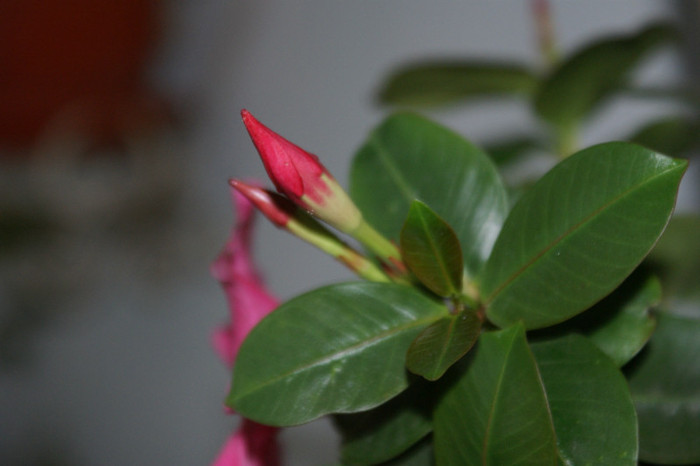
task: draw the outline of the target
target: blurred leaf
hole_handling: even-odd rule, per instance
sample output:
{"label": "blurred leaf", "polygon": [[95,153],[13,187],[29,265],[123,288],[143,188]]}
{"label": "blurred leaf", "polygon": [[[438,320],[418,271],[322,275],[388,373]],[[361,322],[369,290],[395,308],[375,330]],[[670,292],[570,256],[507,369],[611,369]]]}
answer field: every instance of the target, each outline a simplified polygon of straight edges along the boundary
{"label": "blurred leaf", "polygon": [[679,182],[687,166],[687,161],[672,159],[632,144],[618,142],[597,145],[573,155],[556,166],[527,191],[513,208],[504,225],[482,274],[482,292],[488,318],[502,328],[522,319],[528,329],[542,328],[564,321],[586,309],[612,291],[628,276],[647,254],[663,231],[674,207]]}
{"label": "blurred leaf", "polygon": [[378,97],[380,102],[384,104],[412,106],[436,106],[454,103],[472,98],[502,94],[507,95],[530,95],[535,88],[536,78],[527,68],[517,65],[462,61],[464,62],[431,62],[411,64],[400,69],[391,75],[383,85]]}
{"label": "blurred leaf", "polygon": [[579,465],[592,464],[617,466],[637,464],[637,426],[635,410],[625,378],[609,358],[582,336],[572,335],[560,339],[533,344],[532,347],[544,385],[555,428],[562,462],[567,465]]}
{"label": "blurred leaf", "polygon": [[655,25],[646,28],[633,35],[605,39],[587,46],[563,61],[542,83],[534,97],[535,110],[541,118],[560,127],[570,127],[584,118],[604,99],[624,85],[628,74],[652,51],[658,46],[676,37],[675,29],[667,25]]}
{"label": "blurred leaf", "polygon": [[690,298],[695,299],[700,298],[700,283],[698,279],[700,275],[700,216],[674,216],[669,223],[659,241],[651,252],[648,261],[655,273],[659,274],[662,284],[664,295],[671,298]]}
{"label": "blurred leaf", "polygon": [[343,464],[352,465],[365,465],[381,463],[400,455],[432,431],[432,412],[434,399],[431,384],[417,381],[401,394],[378,407],[361,413],[336,415],[335,419],[342,435],[341,458]]}
{"label": "blurred leaf", "polygon": [[455,315],[450,315],[439,320],[428,327],[419,334],[409,348],[407,355],[407,368],[412,372],[433,381],[441,377],[449,367],[463,357],[473,346],[480,334],[482,323],[473,310],[467,310]]}
{"label": "blurred leaf", "polygon": [[428,205],[454,229],[461,244],[465,270],[470,279],[477,275],[489,254],[508,210],[504,186],[495,168],[484,153],[457,134],[424,118],[411,114],[397,114],[390,117],[374,130],[353,161],[351,177],[351,195],[369,222],[390,239],[397,239],[412,202],[417,199]]}
{"label": "blurred leaf", "polygon": [[633,362],[628,373],[629,383],[639,420],[640,450],[640,459],[651,462],[669,464],[687,464],[700,462],[700,418],[698,414],[700,407],[700,320],[662,313],[658,317],[658,327],[644,351]]}
{"label": "blurred leaf", "polygon": [[409,268],[424,285],[439,296],[457,296],[461,293],[463,268],[461,247],[454,230],[429,207],[420,201],[414,201],[411,205],[408,216],[401,231],[400,241],[403,260]]}
{"label": "blurred leaf", "polygon": [[381,464],[383,466],[432,466],[434,463],[434,456],[432,442],[430,436],[412,447],[407,451],[398,457],[396,458]]}
{"label": "blurred leaf", "polygon": [[534,358],[527,344],[523,324],[518,324],[505,330],[483,333],[475,350],[469,353],[473,358],[467,368],[439,401],[434,414],[434,445],[437,464],[474,465],[478,464],[501,465],[521,464],[554,465],[557,461],[557,450],[555,434],[546,398]]}
{"label": "blurred leaf", "polygon": [[408,286],[381,283],[359,282],[333,285],[317,289],[297,297],[283,304],[259,323],[244,341],[237,358],[232,387],[227,404],[244,416],[264,424],[284,426],[304,423],[326,414],[363,411],[381,404],[404,390],[409,382],[405,364],[405,354],[414,338],[426,327],[447,314],[446,307]]}
{"label": "blurred leaf", "polygon": [[678,117],[667,117],[645,125],[634,134],[628,138],[629,141],[639,144],[661,153],[676,156],[684,154],[700,145],[700,127],[697,123],[686,118]]}
{"label": "blurred leaf", "polygon": [[542,149],[543,143],[534,137],[526,136],[522,136],[516,138],[483,145],[484,150],[490,157],[495,164],[500,167],[516,161],[532,152]]}

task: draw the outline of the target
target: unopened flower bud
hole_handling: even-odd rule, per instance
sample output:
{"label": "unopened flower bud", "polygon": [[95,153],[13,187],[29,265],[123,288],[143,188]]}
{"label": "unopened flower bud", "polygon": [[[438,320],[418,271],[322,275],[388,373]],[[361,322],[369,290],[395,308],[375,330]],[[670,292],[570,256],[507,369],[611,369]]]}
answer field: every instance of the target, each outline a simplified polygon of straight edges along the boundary
{"label": "unopened flower bud", "polygon": [[350,233],[356,229],[362,221],[362,216],[359,210],[339,184],[315,156],[287,140],[262,124],[246,110],[241,110],[242,119],[270,177],[277,189],[294,202],[310,212],[315,216],[343,232]]}
{"label": "unopened flower bud", "polygon": [[278,194],[259,187],[247,184],[239,180],[231,180],[230,184],[249,200],[270,220],[278,227],[284,229],[335,258],[360,276],[368,280],[383,282],[389,281],[388,277],[377,265],[342,241],[303,210],[296,206],[288,199]]}

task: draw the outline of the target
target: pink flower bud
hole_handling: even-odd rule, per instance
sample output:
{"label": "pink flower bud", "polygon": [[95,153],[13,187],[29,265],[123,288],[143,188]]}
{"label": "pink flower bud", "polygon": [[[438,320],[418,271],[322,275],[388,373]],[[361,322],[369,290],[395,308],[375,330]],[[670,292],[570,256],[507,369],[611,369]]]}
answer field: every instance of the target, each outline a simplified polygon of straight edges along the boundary
{"label": "pink flower bud", "polygon": [[362,215],[346,193],[333,177],[319,161],[317,157],[285,139],[262,124],[246,110],[242,110],[241,114],[244,123],[255,146],[258,151],[269,176],[278,190],[294,202],[324,221],[344,232],[348,233],[357,228],[362,220]]}
{"label": "pink flower bud", "polygon": [[294,213],[298,208],[287,199],[280,195],[257,186],[251,185],[236,179],[232,179],[228,183],[244,196],[253,204],[272,222],[279,227],[283,228],[287,225]]}
{"label": "pink flower bud", "polygon": [[284,193],[295,202],[300,202],[302,196],[306,195],[316,202],[320,203],[325,195],[331,194],[329,188],[320,177],[324,174],[330,177],[330,175],[323,165],[319,162],[318,157],[304,150],[271,130],[258,121],[254,116],[244,109],[241,113],[243,121],[255,146],[259,153],[269,176],[279,191]]}

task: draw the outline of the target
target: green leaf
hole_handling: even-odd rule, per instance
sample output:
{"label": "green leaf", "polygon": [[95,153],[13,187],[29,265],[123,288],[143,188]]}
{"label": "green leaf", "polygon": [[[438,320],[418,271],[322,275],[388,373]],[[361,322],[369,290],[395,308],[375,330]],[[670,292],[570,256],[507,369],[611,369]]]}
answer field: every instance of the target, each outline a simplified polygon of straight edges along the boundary
{"label": "green leaf", "polygon": [[391,459],[403,453],[432,431],[433,390],[431,384],[417,381],[401,394],[382,405],[369,411],[353,414],[336,415],[335,420],[342,434],[341,459],[343,464],[352,465],[377,464]]}
{"label": "green leaf", "polygon": [[425,286],[435,293],[441,296],[455,296],[460,294],[462,286],[463,265],[461,247],[454,231],[448,224],[426,205],[419,201],[414,201],[411,205],[409,212],[401,232],[400,241],[403,259],[408,267]]}
{"label": "green leaf", "polygon": [[434,456],[431,438],[428,437],[412,447],[407,451],[398,457],[382,464],[382,466],[432,466],[434,463]]}
{"label": "green leaf", "polygon": [[544,149],[542,141],[530,136],[522,136],[507,140],[502,140],[488,144],[482,146],[486,152],[497,166],[502,167],[518,160],[524,156]]}
{"label": "green leaf", "polygon": [[470,279],[476,277],[491,250],[508,208],[505,190],[494,166],[484,153],[455,133],[422,117],[410,114],[397,114],[390,117],[375,130],[354,159],[351,176],[351,195],[369,222],[387,237],[397,240],[411,204],[416,198],[427,204],[454,229],[461,244],[465,271]]}
{"label": "green leaf", "polygon": [[454,103],[476,97],[499,95],[530,95],[536,86],[536,79],[530,71],[518,65],[468,62],[427,62],[408,65],[395,72],[383,85],[378,98],[383,104],[418,106],[436,106]]}
{"label": "green leaf", "polygon": [[663,25],[656,25],[647,28],[633,35],[602,40],[586,47],[565,60],[542,83],[535,95],[534,102],[535,109],[540,117],[560,127],[568,127],[577,123],[585,117],[600,103],[607,97],[624,85],[628,74],[653,50],[659,45],[675,37],[674,29]]}
{"label": "green leaf", "polygon": [[639,418],[640,460],[668,464],[688,464],[700,462],[700,417],[698,413],[700,409],[700,320],[663,313],[658,316],[658,327],[646,348],[632,364],[628,376],[630,387]]}
{"label": "green leaf", "polygon": [[410,287],[392,284],[363,282],[332,285],[309,292],[286,302],[260,322],[246,338],[237,357],[232,387],[227,404],[244,416],[265,424],[283,426],[300,424],[329,413],[354,412],[373,408],[403,391],[408,385],[409,379],[405,366],[405,354],[413,339],[427,326],[448,313],[444,306]]}
{"label": "green leaf", "polygon": [[562,463],[566,465],[581,465],[590,464],[618,466],[637,464],[637,422],[633,403],[624,377],[611,360],[584,337],[576,334],[559,339],[533,344],[532,347],[544,385],[555,428]]}
{"label": "green leaf", "polygon": [[611,316],[606,322],[595,327],[589,326],[588,337],[595,345],[612,359],[619,368],[632,359],[644,346],[648,341],[653,333],[656,326],[656,320],[649,311],[651,307],[659,303],[661,298],[661,285],[657,278],[649,277],[637,290],[628,290],[624,283],[621,288],[580,317],[585,318],[590,311],[600,316],[606,313]]}
{"label": "green leaf", "polygon": [[482,323],[473,310],[467,310],[455,315],[451,315],[435,322],[418,335],[408,350],[406,363],[409,370],[414,373],[422,376],[429,380],[434,381],[441,377],[449,367],[463,357],[473,346],[480,334]]}
{"label": "green leaf", "polygon": [[700,143],[700,128],[698,123],[682,117],[667,117],[652,122],[639,129],[637,132],[628,138],[629,141],[639,144],[661,153],[672,155],[681,155],[697,147]]}
{"label": "green leaf", "polygon": [[482,334],[476,349],[469,353],[474,356],[463,373],[455,373],[456,381],[439,401],[434,416],[434,446],[438,464],[483,465],[504,465],[519,464],[554,465],[557,461],[556,439],[544,391],[533,356],[526,342],[524,328],[520,323],[508,329]]}
{"label": "green leaf", "polygon": [[[669,303],[675,303],[680,299],[688,299],[696,301],[700,298],[700,285],[698,281],[700,274],[700,229],[700,217],[689,215],[684,216],[674,216],[669,223],[661,238],[649,255],[648,263],[661,279],[663,291]],[[675,309],[669,309],[675,312]]]}
{"label": "green leaf", "polygon": [[651,313],[651,308],[659,303],[661,298],[661,286],[657,278],[646,273],[640,273],[638,268],[620,287],[590,309],[563,323],[536,333],[549,338],[560,337],[573,333],[584,335],[620,367],[630,361],[644,346],[651,336],[656,326],[656,319]]}
{"label": "green leaf", "polygon": [[521,319],[529,329],[545,327],[561,322],[588,308],[616,288],[636,267],[652,247],[664,229],[673,209],[680,180],[687,166],[687,161],[672,159],[635,145],[617,142],[598,145],[582,151],[561,162],[537,182],[515,205],[504,225],[482,275],[482,292],[488,318],[498,326],[505,327]]}

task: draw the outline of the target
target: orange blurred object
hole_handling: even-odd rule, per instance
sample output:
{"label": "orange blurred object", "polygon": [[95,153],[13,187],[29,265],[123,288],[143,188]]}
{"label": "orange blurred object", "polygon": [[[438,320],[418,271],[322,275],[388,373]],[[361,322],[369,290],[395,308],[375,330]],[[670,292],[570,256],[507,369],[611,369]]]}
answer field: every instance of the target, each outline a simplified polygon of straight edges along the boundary
{"label": "orange blurred object", "polygon": [[97,144],[112,142],[128,131],[150,120],[162,110],[161,105],[144,85],[144,70],[158,32],[157,11],[158,1],[148,0],[0,0],[0,145],[18,148],[29,146],[51,126],[68,127],[81,133]]}

